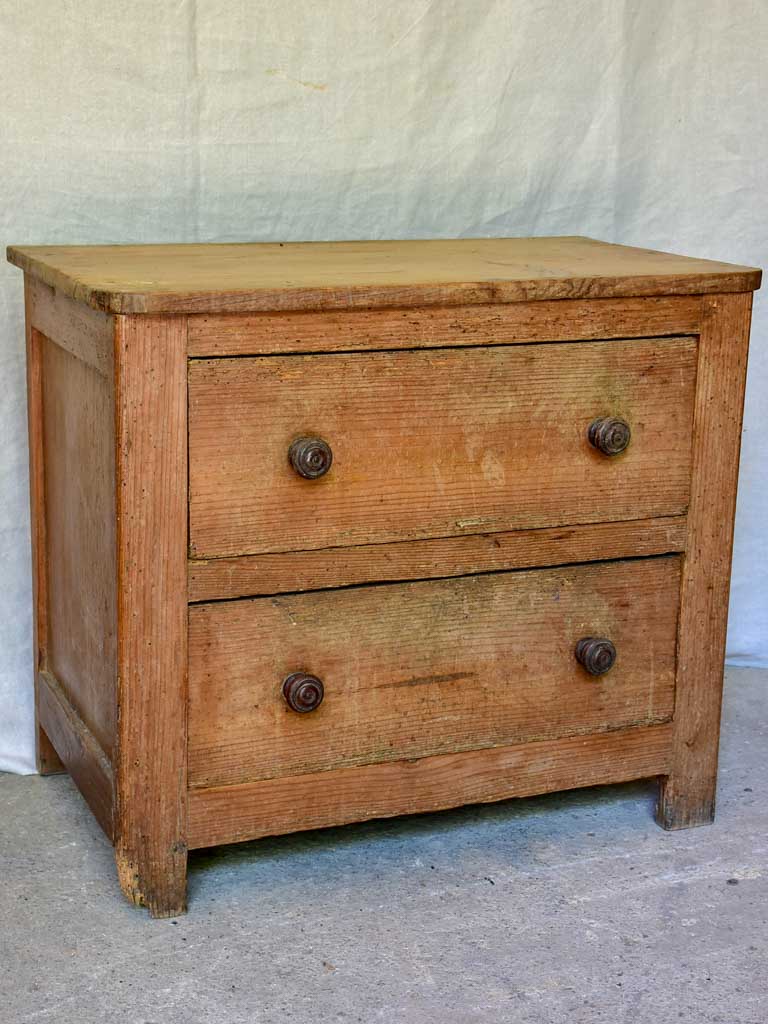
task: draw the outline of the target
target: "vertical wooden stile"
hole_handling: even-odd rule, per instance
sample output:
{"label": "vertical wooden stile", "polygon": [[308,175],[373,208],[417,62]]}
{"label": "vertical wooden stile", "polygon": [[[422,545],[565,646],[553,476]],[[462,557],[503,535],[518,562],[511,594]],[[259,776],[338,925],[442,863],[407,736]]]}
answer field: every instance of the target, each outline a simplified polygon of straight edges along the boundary
{"label": "vertical wooden stile", "polygon": [[119,726],[116,856],[121,885],[129,900],[148,907],[154,917],[173,916],[186,909],[186,792],[187,614],[186,591],[187,533],[187,434],[186,317],[116,317],[115,348],[118,552],[118,680]]}
{"label": "vertical wooden stile", "polygon": [[671,771],[661,782],[657,821],[668,830],[708,824],[714,815],[733,530],[752,296],[749,292],[704,297],[694,413],[693,471],[688,522],[688,540],[681,581],[675,721]]}

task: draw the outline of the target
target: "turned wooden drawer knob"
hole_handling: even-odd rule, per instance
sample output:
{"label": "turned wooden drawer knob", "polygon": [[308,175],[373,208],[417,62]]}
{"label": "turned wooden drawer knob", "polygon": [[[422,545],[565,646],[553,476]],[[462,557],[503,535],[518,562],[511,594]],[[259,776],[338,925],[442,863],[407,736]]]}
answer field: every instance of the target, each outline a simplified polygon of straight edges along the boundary
{"label": "turned wooden drawer knob", "polygon": [[631,431],[629,425],[619,417],[603,417],[592,422],[588,429],[588,437],[590,444],[605,455],[612,456],[621,453],[628,447],[631,437]]}
{"label": "turned wooden drawer knob", "polygon": [[589,637],[580,639],[576,645],[575,654],[577,661],[591,674],[597,676],[608,672],[614,665],[616,658],[616,648],[608,638]]}
{"label": "turned wooden drawer knob", "polygon": [[288,676],[284,681],[282,691],[287,704],[294,711],[300,713],[307,713],[315,710],[322,703],[324,695],[324,689],[322,681],[317,677],[301,672],[297,672]]}
{"label": "turned wooden drawer knob", "polygon": [[314,437],[304,437],[293,441],[289,449],[288,456],[290,464],[296,473],[306,479],[316,479],[326,474],[331,467],[333,459],[332,449],[323,439]]}

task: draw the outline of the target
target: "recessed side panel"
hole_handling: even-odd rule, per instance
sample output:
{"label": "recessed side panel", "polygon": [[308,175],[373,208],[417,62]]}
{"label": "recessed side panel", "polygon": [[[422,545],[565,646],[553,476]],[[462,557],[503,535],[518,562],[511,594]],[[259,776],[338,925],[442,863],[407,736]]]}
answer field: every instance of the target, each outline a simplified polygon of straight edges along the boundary
{"label": "recessed side panel", "polygon": [[50,673],[105,755],[112,761],[115,751],[117,712],[116,679],[116,601],[114,415],[112,380],[49,338],[39,335],[41,367],[45,584],[45,632],[41,639],[43,668]]}

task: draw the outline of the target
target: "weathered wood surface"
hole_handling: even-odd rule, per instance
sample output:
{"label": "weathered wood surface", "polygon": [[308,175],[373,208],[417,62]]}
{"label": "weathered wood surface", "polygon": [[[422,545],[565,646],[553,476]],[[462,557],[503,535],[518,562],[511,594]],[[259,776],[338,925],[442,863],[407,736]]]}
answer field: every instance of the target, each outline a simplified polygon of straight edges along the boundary
{"label": "weathered wood surface", "polygon": [[527,530],[350,547],[190,561],[188,567],[189,601],[198,602],[313,590],[367,583],[458,576],[493,571],[683,552],[686,541],[686,515],[672,517]]}
{"label": "weathered wood surface", "polygon": [[46,339],[32,327],[32,299],[30,282],[25,276],[25,318],[30,504],[33,642],[32,651],[35,686],[36,760],[38,771],[44,775],[64,772],[65,767],[40,722],[40,697],[37,673],[45,665],[47,628],[47,585],[46,562],[42,369],[42,348]]}
{"label": "weathered wood surface", "polygon": [[680,624],[674,740],[670,772],[662,784],[658,812],[659,823],[670,829],[707,824],[714,818],[720,721],[733,533],[752,295],[721,295],[703,300],[706,315],[700,339],[693,440],[693,470],[687,551],[683,566],[680,603]]}
{"label": "weathered wood surface", "polygon": [[716,293],[751,290],[760,285],[760,270],[606,243],[587,238],[574,237],[296,243],[93,246],[10,246],[7,258],[33,276],[83,302],[112,313],[182,313],[399,306],[451,305],[524,301]]}
{"label": "weathered wood surface", "polygon": [[44,665],[56,679],[108,758],[113,758],[117,739],[117,649],[114,423],[113,390],[107,377],[51,340],[39,335],[42,382],[43,485],[45,517],[46,629]]}
{"label": "weathered wood surface", "polygon": [[311,775],[278,778],[236,786],[195,790],[190,793],[189,845],[196,848],[351,822],[458,806],[661,775],[668,769],[671,738],[670,723],[518,745],[334,770]]}
{"label": "weathered wood surface", "polygon": [[[751,295],[760,271],[574,238],[329,244],[11,248],[9,258],[27,271],[26,292],[38,761],[42,772],[68,769],[114,843],[122,889],[158,917],[184,909],[187,847],[653,775],[663,776],[658,819],[667,829],[703,824],[713,816],[732,527]],[[301,435],[323,435],[335,452],[330,475],[309,483],[288,468],[287,446]],[[634,434],[627,453],[609,460],[588,447],[586,426],[605,414],[625,418]],[[324,704],[307,716],[290,712],[279,693],[286,674],[315,672],[327,685]],[[606,677],[589,677],[573,658],[576,639],[607,634],[618,647],[618,662]]]}
{"label": "weathered wood surface", "polygon": [[117,489],[119,719],[118,806],[116,856],[121,886],[131,901],[148,906],[153,916],[171,916],[183,911],[186,899],[186,759],[187,651],[186,556],[187,532],[186,475],[187,471],[186,330],[182,320],[155,318],[120,318],[117,323],[116,353],[117,423]]}
{"label": "weathered wood surface", "polygon": [[[668,719],[673,709],[679,557],[672,557],[332,591],[190,607],[189,783],[193,787],[228,785],[271,776],[323,771],[337,767],[564,736]],[[318,676],[325,684],[325,700],[316,711],[302,716],[288,709],[280,693],[284,678],[299,670]],[[590,677],[574,659],[575,643],[584,636],[608,636],[619,651],[617,663],[603,678]]]}
{"label": "weathered wood surface", "polygon": [[327,311],[321,315],[305,312],[207,315],[191,316],[188,322],[188,350],[190,357],[203,357],[393,349],[496,344],[517,344],[542,341],[568,341],[697,334],[701,318],[701,296],[677,296],[641,299],[564,300],[452,307],[434,306],[418,308]]}
{"label": "weathered wood surface", "polygon": [[31,300],[30,315],[32,326],[41,333],[52,339],[55,343],[111,381],[114,367],[114,318],[100,311],[92,309],[34,278],[29,278],[28,285]]}
{"label": "weathered wood surface", "polygon": [[[687,508],[691,459],[691,427],[696,361],[695,339],[664,339],[340,355],[273,357],[191,361],[189,371],[190,421],[190,539],[192,556],[200,558],[275,551],[298,550],[681,514]],[[334,464],[327,476],[307,482],[293,471],[286,456],[291,440],[304,435],[323,437],[333,448]],[[632,442],[625,453],[612,459],[597,452],[587,441],[587,427],[597,416],[621,415],[633,428]]]}
{"label": "weathered wood surface", "polygon": [[111,761],[68,698],[58,681],[47,670],[37,674],[38,712],[40,725],[60,756],[67,770],[110,840],[114,839],[114,813],[115,809],[114,774]]}

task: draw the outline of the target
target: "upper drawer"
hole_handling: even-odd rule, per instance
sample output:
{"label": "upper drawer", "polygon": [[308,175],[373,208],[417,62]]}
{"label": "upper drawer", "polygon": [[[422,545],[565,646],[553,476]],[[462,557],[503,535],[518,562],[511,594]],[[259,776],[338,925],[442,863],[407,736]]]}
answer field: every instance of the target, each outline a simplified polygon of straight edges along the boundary
{"label": "upper drawer", "polygon": [[[190,361],[190,545],[194,557],[294,550],[678,514],[688,505],[696,347],[694,337],[569,344],[548,344],[376,353],[196,360]],[[330,472],[314,480],[302,479],[288,461],[291,442],[303,437],[322,437],[334,453]],[[631,443],[621,455],[605,456],[588,442],[588,428],[595,419],[618,416],[631,427]]]}

